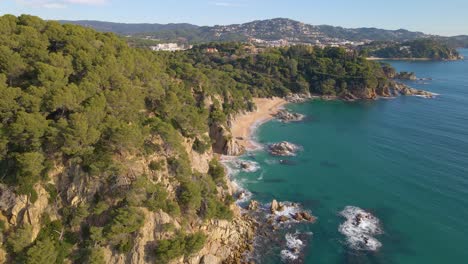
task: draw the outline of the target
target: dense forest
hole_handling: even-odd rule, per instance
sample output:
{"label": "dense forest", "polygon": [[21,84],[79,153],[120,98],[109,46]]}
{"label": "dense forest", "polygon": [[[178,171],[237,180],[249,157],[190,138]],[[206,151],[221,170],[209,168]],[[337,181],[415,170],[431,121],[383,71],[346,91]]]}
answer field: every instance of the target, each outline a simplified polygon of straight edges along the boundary
{"label": "dense forest", "polygon": [[420,39],[418,40],[410,41],[402,43],[376,42],[363,46],[362,48],[368,55],[380,58],[424,58],[436,60],[455,60],[460,58],[460,54],[454,49],[445,44],[440,41],[429,39]]}
{"label": "dense forest", "polygon": [[[208,137],[210,127],[225,126],[236,112],[253,109],[252,97],[284,96],[290,93],[312,92],[317,94],[342,96],[351,93],[360,98],[373,98],[389,82],[379,64],[339,48],[296,47],[255,51],[252,47],[234,43],[198,46],[192,50],[172,53],[130,48],[124,40],[112,33],[99,33],[89,28],[49,21],[26,15],[18,16],[4,15],[0,20],[0,203],[1,257],[10,263],[62,263],[66,260],[76,263],[104,263],[105,248],[124,255],[133,248],[135,238],[149,212],[163,212],[176,219],[180,226],[165,224],[160,237],[148,254],[160,263],[179,257],[192,255],[203,247],[207,235],[194,227],[211,219],[231,219],[233,199],[227,191],[224,170],[215,158],[205,172],[194,170],[188,152],[211,153],[211,144],[217,139]],[[35,216],[29,209],[40,203],[45,206]],[[18,200],[25,201],[25,209],[18,209]],[[216,52],[207,52],[207,48],[216,48]]]}

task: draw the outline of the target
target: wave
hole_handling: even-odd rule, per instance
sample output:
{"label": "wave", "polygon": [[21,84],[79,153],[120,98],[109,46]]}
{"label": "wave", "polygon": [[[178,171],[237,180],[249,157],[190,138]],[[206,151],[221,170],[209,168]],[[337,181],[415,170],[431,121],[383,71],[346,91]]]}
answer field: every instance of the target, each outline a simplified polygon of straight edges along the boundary
{"label": "wave", "polygon": [[339,226],[339,232],[346,236],[348,245],[353,249],[358,250],[376,251],[382,246],[381,242],[374,238],[375,235],[383,234],[383,230],[381,228],[380,221],[378,218],[371,214],[358,207],[352,206],[346,206],[344,210],[340,212],[340,215],[346,218],[346,221]]}

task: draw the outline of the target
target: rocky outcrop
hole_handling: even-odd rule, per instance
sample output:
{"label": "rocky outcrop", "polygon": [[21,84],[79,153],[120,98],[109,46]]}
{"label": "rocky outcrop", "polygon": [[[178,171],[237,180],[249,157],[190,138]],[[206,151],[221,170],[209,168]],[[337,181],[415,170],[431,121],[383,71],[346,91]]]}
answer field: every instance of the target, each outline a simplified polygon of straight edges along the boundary
{"label": "rocky outcrop", "polygon": [[15,226],[29,225],[32,229],[31,241],[34,241],[41,229],[41,222],[42,216],[46,211],[53,220],[56,214],[52,208],[49,208],[48,194],[46,190],[39,185],[34,186],[38,198],[34,201],[31,201],[29,196],[23,195],[15,195],[10,189],[4,185],[0,185],[0,208],[3,215],[7,218],[10,225]]}
{"label": "rocky outcrop", "polygon": [[421,96],[427,98],[432,98],[436,95],[433,93],[421,90],[418,90],[410,87],[402,83],[397,82],[393,82],[390,88],[390,94],[391,94],[395,96],[401,95],[410,96]]}
{"label": "rocky outcrop", "polygon": [[208,235],[206,246],[196,255],[198,255],[187,260],[188,263],[243,263],[243,253],[252,249],[248,246],[252,244],[254,238],[255,222],[249,219],[241,217],[230,221],[224,220],[212,220],[200,228]]}
{"label": "rocky outcrop", "polygon": [[232,136],[228,129],[221,125],[213,124],[210,128],[210,137],[213,141],[213,149],[214,153],[232,156],[237,156],[242,154],[245,152],[245,148],[238,143]]}
{"label": "rocky outcrop", "polygon": [[293,215],[293,219],[295,219],[297,221],[302,221],[315,222],[316,220],[316,218],[307,212],[303,211],[304,212],[298,212]]}
{"label": "rocky outcrop", "polygon": [[271,203],[270,207],[270,211],[272,214],[278,211],[279,207],[279,202],[278,204],[277,200],[273,200]]}
{"label": "rocky outcrop", "polygon": [[413,81],[418,79],[417,78],[414,72],[400,72],[394,76],[394,79],[405,80],[409,80]]}
{"label": "rocky outcrop", "polygon": [[297,146],[291,143],[284,141],[283,142],[277,143],[272,144],[268,145],[268,150],[271,155],[278,156],[291,156],[295,155],[295,152],[297,152],[298,148]]}
{"label": "rocky outcrop", "polygon": [[248,209],[248,210],[253,211],[257,210],[259,208],[259,204],[258,201],[252,200],[249,202]]}
{"label": "rocky outcrop", "polygon": [[274,115],[276,119],[281,120],[279,121],[287,123],[290,122],[295,122],[302,121],[305,117],[304,115],[297,113],[292,113],[286,110],[282,109],[281,109]]}
{"label": "rocky outcrop", "polygon": [[285,97],[286,100],[291,103],[302,103],[307,101],[313,98],[314,98],[311,94],[307,92],[308,93],[299,93],[301,94],[296,93],[290,94]]}
{"label": "rocky outcrop", "polygon": [[189,158],[191,162],[192,168],[193,169],[201,173],[207,173],[209,169],[209,163],[211,160],[213,156],[213,152],[211,148],[204,153],[199,153],[192,148],[193,144],[195,140],[193,139],[187,139],[184,143],[185,148],[187,153],[189,154]]}

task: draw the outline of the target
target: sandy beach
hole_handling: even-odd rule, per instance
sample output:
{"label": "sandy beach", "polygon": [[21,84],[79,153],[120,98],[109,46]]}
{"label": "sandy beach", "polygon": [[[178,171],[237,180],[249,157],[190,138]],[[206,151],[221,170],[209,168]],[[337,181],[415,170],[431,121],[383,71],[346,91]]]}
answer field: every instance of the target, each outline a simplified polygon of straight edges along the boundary
{"label": "sandy beach", "polygon": [[274,114],[276,114],[281,107],[288,103],[284,98],[273,97],[275,98],[254,98],[253,100],[257,107],[257,111],[250,112],[237,116],[235,120],[233,120],[231,130],[233,138],[235,138],[239,144],[247,149],[247,150],[255,148],[255,147],[251,140],[252,138],[252,134],[256,126],[260,124],[268,121],[272,119]]}

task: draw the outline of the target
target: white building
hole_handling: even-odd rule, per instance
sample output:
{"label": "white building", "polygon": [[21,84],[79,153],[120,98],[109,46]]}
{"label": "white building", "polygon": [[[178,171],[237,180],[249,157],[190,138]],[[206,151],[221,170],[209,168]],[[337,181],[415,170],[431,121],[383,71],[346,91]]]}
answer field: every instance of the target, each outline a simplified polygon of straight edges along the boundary
{"label": "white building", "polygon": [[178,51],[187,49],[182,45],[178,45],[177,43],[160,43],[162,44],[158,44],[155,46],[150,46],[151,50],[156,51]]}

